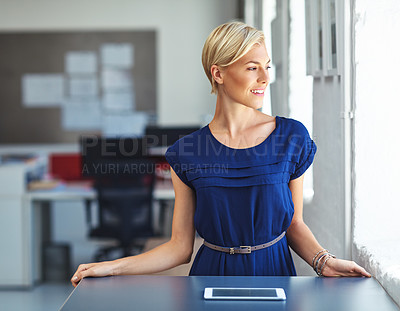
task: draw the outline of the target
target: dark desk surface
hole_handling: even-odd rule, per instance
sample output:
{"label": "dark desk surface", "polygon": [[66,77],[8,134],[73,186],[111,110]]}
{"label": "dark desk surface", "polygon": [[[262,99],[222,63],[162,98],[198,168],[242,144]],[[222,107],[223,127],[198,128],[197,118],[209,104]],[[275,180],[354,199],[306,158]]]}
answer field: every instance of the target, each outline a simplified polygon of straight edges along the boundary
{"label": "dark desk surface", "polygon": [[[342,311],[362,311],[375,310],[384,311],[399,310],[395,304],[376,280],[372,278],[329,278],[307,277],[191,277],[169,276],[117,276],[119,277],[96,278],[84,279],[73,292],[61,309],[62,311],[99,310],[140,310],[149,311],[153,310],[162,311],[228,310],[230,311],[239,310],[243,311],[268,310],[323,311],[329,310]],[[280,301],[205,301],[203,297],[204,287],[221,287],[235,286],[240,287],[284,287],[287,297],[286,302]]]}

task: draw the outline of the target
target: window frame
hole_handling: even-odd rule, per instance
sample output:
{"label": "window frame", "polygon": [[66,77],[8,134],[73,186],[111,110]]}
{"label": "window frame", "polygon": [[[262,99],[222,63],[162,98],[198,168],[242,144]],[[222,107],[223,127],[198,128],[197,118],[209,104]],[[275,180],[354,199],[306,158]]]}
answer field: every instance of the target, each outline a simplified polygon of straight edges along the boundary
{"label": "window frame", "polygon": [[[338,43],[341,42],[339,37],[341,33],[340,28],[339,18],[340,6],[341,1],[335,0],[305,0],[306,26],[306,55],[307,69],[306,74],[314,77],[331,76],[335,76],[340,75],[340,59]],[[332,26],[334,23],[335,37],[334,41],[336,54],[332,54]],[[331,18],[331,5],[333,3],[335,11],[333,21]],[[336,67],[334,64],[333,58],[336,58]]]}

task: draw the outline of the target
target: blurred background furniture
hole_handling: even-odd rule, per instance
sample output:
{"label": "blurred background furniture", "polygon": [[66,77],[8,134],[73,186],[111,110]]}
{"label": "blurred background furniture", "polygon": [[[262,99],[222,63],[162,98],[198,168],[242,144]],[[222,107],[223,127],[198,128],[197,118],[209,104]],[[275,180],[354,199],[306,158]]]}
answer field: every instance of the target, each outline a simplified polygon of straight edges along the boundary
{"label": "blurred background furniture", "polygon": [[152,203],[153,199],[153,192],[155,180],[155,172],[154,165],[151,161],[142,159],[134,164],[140,167],[147,167],[143,170],[139,170],[128,177],[122,178],[98,178],[94,184],[94,188],[97,192],[98,206],[98,225],[90,229],[89,235],[93,238],[113,238],[118,241],[118,245],[106,247],[99,249],[95,255],[95,260],[100,261],[132,255],[140,253],[145,243],[145,239],[155,234],[153,223]]}
{"label": "blurred background furniture", "polygon": [[[100,209],[98,205],[99,192],[104,191],[104,198],[110,193],[105,182],[94,182],[104,177],[119,179],[121,183],[128,174],[133,175],[136,161],[149,160],[155,167],[155,179],[152,192],[153,197],[151,214],[153,230],[152,234],[153,238],[168,238],[171,233],[174,199],[174,192],[170,176],[169,164],[165,161],[164,153],[168,146],[184,135],[198,128],[188,128],[152,127],[147,130],[147,135],[141,138],[108,138],[91,135],[80,139],[77,148],[55,150],[46,148],[38,154],[20,150],[16,156],[3,153],[0,168],[0,179],[2,187],[0,194],[0,222],[8,234],[0,239],[0,243],[6,251],[2,258],[5,264],[1,270],[0,286],[29,287],[44,280],[45,273],[43,266],[45,256],[64,245],[70,244],[70,264],[74,267],[83,260],[77,255],[83,247],[92,246],[87,238],[79,238],[81,233],[70,233],[70,226],[74,225],[74,231],[83,232],[90,236],[91,232],[100,225]],[[74,221],[76,214],[83,207],[87,212],[84,220],[78,218],[78,225]],[[133,242],[140,247],[143,240],[137,235]],[[82,155],[82,145],[84,139],[89,144]],[[100,245],[111,245],[105,238],[101,238]],[[63,232],[62,239],[58,239],[57,232]],[[108,237],[117,243],[122,245],[116,238]],[[87,251],[88,255],[92,257],[92,251]],[[78,217],[82,217],[83,213],[79,212]],[[86,246],[80,245],[82,240]],[[92,260],[88,257],[85,261]],[[137,251],[139,247],[132,250]]]}
{"label": "blurred background furniture", "polygon": [[92,226],[92,220],[90,209],[88,213],[89,236],[95,238],[112,238],[118,241],[118,245],[100,248],[95,255],[95,261],[102,261],[136,254],[140,252],[144,245],[143,238],[147,238],[155,234],[153,223],[153,193],[155,182],[155,161],[147,156],[147,149],[142,138],[129,137],[121,138],[108,138],[91,136],[81,138],[82,170],[83,176],[92,178],[94,182],[94,188],[97,192],[98,208],[98,213],[97,225]]}

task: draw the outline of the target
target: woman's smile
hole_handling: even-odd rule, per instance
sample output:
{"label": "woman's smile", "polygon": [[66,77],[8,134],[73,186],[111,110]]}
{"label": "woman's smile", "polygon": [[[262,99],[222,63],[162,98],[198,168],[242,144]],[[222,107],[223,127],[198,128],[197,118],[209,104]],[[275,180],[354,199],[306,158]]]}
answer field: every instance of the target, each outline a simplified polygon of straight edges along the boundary
{"label": "woman's smile", "polygon": [[256,90],[251,90],[252,93],[258,96],[264,96],[265,89],[254,89]]}

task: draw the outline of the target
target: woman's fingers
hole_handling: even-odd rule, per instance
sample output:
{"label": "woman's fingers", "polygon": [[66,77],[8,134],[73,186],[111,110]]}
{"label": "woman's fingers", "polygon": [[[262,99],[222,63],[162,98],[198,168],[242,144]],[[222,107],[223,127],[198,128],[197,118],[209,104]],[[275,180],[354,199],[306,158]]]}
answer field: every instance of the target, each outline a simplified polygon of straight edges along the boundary
{"label": "woman's fingers", "polygon": [[357,273],[362,276],[369,277],[371,277],[371,274],[366,271],[365,269],[360,266],[356,264],[355,264],[356,266],[354,270]]}
{"label": "woman's fingers", "polygon": [[98,277],[112,275],[113,273],[113,268],[115,265],[114,266],[112,262],[99,262],[101,263],[96,263],[84,264],[80,265],[75,273],[71,279],[71,283],[75,288],[78,284],[83,278],[91,276],[92,277]]}
{"label": "woman's fingers", "polygon": [[357,277],[361,276],[370,277],[372,276],[363,268],[357,264],[353,261],[342,260],[342,259],[331,258],[327,262],[326,268],[324,269],[323,274],[325,276],[352,276]]}
{"label": "woman's fingers", "polygon": [[78,284],[78,282],[79,282],[77,277],[75,276],[71,278],[71,283],[75,288]]}
{"label": "woman's fingers", "polygon": [[80,265],[75,273],[71,279],[71,283],[75,288],[78,284],[84,277],[91,276],[91,267],[95,264],[84,264]]}
{"label": "woman's fingers", "polygon": [[363,268],[353,261],[351,261],[349,262],[350,268],[349,266],[348,271],[345,271],[345,276],[360,276],[371,277],[371,275]]}

